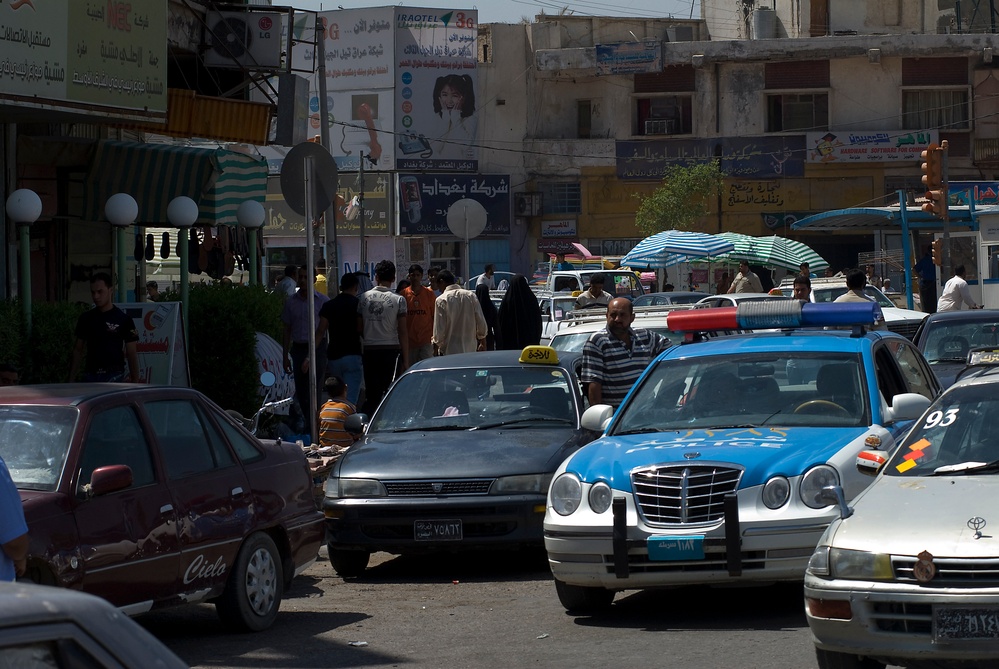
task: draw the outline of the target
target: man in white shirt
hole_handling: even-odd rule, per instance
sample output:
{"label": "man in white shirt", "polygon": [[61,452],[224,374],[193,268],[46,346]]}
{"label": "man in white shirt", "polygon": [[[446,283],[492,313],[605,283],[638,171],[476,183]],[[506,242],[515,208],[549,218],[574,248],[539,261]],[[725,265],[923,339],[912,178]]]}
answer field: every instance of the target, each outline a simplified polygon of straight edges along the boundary
{"label": "man in white shirt", "polygon": [[362,321],[362,338],[363,344],[362,363],[366,397],[363,412],[371,416],[397,375],[405,371],[409,365],[409,341],[407,325],[407,303],[405,297],[392,291],[397,271],[393,262],[384,259],[375,266],[376,285],[359,297],[358,312]]}
{"label": "man in white shirt", "polygon": [[948,280],[945,285],[942,294],[937,303],[937,312],[957,311],[962,309],[963,304],[967,304],[970,309],[976,309],[980,308],[972,298],[968,284],[965,279],[966,269],[964,265],[959,265],[954,270],[955,276]]}
{"label": "man in white shirt", "polygon": [[454,274],[448,270],[442,270],[438,275],[438,284],[442,292],[435,302],[432,343],[436,354],[443,355],[485,350],[487,326],[481,307],[474,292],[460,288],[455,282]]}
{"label": "man in white shirt", "polygon": [[739,267],[740,271],[735,277],[727,293],[759,293],[763,292],[761,282],[758,276],[751,270],[747,261],[741,261]]}
{"label": "man in white shirt", "polygon": [[574,306],[576,309],[601,306],[606,307],[611,299],[611,295],[604,291],[605,279],[604,275],[600,273],[596,273],[590,277],[590,285],[588,289],[577,296]]}
{"label": "man in white shirt", "polygon": [[484,269],[484,273],[479,276],[475,286],[476,287],[480,285],[486,285],[491,290],[496,290],[494,275],[494,264],[487,264]]}

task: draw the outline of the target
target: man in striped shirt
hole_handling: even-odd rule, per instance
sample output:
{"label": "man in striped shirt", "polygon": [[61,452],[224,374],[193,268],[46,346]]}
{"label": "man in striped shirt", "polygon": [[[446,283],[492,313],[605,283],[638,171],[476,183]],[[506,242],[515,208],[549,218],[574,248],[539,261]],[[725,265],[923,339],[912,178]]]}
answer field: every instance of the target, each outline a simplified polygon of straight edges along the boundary
{"label": "man in striped shirt", "polygon": [[335,447],[339,449],[344,449],[354,444],[355,438],[344,429],[344,423],[348,416],[356,412],[356,408],[347,399],[347,385],[340,377],[330,376],[325,380],[324,388],[329,397],[328,401],[323,405],[320,411],[320,419],[319,442],[321,447]]}
{"label": "man in striped shirt", "polygon": [[606,328],[591,335],[583,348],[581,381],[587,384],[587,393],[590,405],[607,404],[617,408],[631,387],[652,360],[669,345],[662,336],[644,329],[634,329],[630,327],[635,318],[631,300],[622,297],[611,300],[608,306]]}

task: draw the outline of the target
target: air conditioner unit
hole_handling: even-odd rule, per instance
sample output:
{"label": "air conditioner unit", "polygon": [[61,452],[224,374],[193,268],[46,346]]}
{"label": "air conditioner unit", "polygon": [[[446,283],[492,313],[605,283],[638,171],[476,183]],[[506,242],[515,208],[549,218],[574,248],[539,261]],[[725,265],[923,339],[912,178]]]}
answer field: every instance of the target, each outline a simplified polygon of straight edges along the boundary
{"label": "air conditioner unit", "polygon": [[676,134],[676,121],[673,119],[650,119],[645,121],[645,135],[664,134]]}
{"label": "air conditioner unit", "polygon": [[282,19],[279,13],[229,11],[210,11],[206,13],[205,45],[204,62],[206,66],[227,68],[270,69],[280,68],[281,62]]}
{"label": "air conditioner unit", "polygon": [[541,193],[533,192],[535,193],[514,193],[514,215],[522,217],[541,215]]}

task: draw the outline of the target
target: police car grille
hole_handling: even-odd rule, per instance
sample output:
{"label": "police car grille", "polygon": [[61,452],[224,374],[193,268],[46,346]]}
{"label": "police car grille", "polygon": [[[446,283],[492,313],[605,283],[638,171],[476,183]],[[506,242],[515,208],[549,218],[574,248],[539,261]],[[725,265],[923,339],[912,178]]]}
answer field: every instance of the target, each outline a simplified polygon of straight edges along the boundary
{"label": "police car grille", "polygon": [[[936,568],[936,575],[927,585],[945,585],[949,587],[999,587],[999,558],[941,558],[933,557],[933,564]],[[910,556],[892,556],[892,565],[896,580],[902,582],[918,583],[913,571],[918,558]]]}
{"label": "police car grille", "polygon": [[684,525],[709,523],[721,520],[724,514],[723,503],[725,496],[736,491],[743,471],[737,468],[707,465],[677,465],[638,470],[632,473],[632,482],[639,511],[647,523],[654,525]]}
{"label": "police car grille", "polygon": [[384,482],[388,497],[418,496],[459,495],[486,495],[494,479],[455,479],[453,480],[409,480]]}

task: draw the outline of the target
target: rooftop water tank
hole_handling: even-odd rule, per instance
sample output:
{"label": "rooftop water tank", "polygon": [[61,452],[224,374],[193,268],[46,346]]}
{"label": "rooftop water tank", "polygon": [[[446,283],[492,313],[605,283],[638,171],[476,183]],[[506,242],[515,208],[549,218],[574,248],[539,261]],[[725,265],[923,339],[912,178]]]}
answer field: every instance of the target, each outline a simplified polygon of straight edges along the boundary
{"label": "rooftop water tank", "polygon": [[776,38],[776,13],[774,9],[767,7],[758,7],[753,14],[753,39],[771,39]]}

